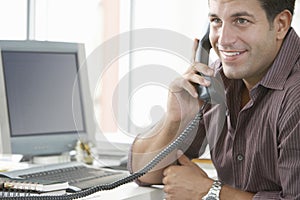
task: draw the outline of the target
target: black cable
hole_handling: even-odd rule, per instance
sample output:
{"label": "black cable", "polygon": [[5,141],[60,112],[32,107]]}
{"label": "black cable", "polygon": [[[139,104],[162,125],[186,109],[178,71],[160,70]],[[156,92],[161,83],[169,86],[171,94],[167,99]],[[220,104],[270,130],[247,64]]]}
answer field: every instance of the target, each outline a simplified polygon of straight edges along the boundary
{"label": "black cable", "polygon": [[110,190],[125,184],[131,182],[144,175],[152,169],[162,160],[169,154],[173,151],[187,138],[189,134],[194,128],[198,126],[200,121],[203,117],[203,111],[207,103],[206,101],[203,106],[200,109],[200,110],[195,117],[178,137],[162,151],[157,155],[144,167],[138,171],[126,177],[116,181],[109,184],[105,184],[92,187],[72,194],[58,195],[47,195],[16,197],[0,197],[0,200],[3,199],[7,200],[11,199],[18,200],[69,200],[81,198],[85,197],[100,191]]}

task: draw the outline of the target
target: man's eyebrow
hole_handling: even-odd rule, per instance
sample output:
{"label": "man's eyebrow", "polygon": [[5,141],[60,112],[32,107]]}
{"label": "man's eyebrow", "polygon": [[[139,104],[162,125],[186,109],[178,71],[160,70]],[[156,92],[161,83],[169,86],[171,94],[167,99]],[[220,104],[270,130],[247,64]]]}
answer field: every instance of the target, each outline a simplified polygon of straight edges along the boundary
{"label": "man's eyebrow", "polygon": [[[231,15],[232,18],[236,17],[247,16],[254,18],[254,15],[251,14],[245,11],[241,12],[238,12]],[[209,13],[208,16],[209,17],[218,17],[218,15],[213,13]]]}
{"label": "man's eyebrow", "polygon": [[208,17],[218,17],[216,14],[210,13],[209,12]]}
{"label": "man's eyebrow", "polygon": [[245,11],[241,12],[234,13],[232,16],[231,14],[231,17],[235,17],[246,16],[254,18],[254,15],[251,14]]}

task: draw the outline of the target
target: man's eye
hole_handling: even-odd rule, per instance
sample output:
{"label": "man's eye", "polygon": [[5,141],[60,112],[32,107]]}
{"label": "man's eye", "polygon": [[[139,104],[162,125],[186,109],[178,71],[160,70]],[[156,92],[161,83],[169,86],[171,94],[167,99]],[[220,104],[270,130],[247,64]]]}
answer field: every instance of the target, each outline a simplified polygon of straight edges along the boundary
{"label": "man's eye", "polygon": [[237,18],[236,21],[238,24],[246,24],[250,21],[249,20],[242,18]]}
{"label": "man's eye", "polygon": [[212,22],[210,23],[217,24],[221,24],[223,22],[218,18],[214,18],[210,20]]}

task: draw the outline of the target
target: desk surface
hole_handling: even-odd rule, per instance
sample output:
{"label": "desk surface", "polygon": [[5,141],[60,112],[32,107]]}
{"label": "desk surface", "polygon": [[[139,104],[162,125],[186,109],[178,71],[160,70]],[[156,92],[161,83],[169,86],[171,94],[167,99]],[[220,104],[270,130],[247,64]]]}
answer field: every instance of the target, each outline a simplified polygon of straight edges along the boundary
{"label": "desk surface", "polygon": [[[164,198],[164,194],[162,189],[163,187],[162,186],[144,187],[140,187],[136,184],[132,182],[121,186],[109,191],[102,191],[89,196],[85,198],[82,199],[87,200],[92,200],[96,199],[103,200],[163,200]],[[194,160],[195,163],[205,171],[208,175],[210,177],[216,179],[217,175],[215,168],[213,166],[211,161],[205,160]]]}
{"label": "desk surface", "polygon": [[116,188],[112,190],[98,192],[89,196],[81,199],[83,200],[134,200],[163,200],[164,196],[163,191],[161,187],[139,187],[137,184],[133,183],[130,183],[123,185]]}
{"label": "desk surface", "polygon": [[[164,198],[164,194],[162,188],[162,186],[144,187],[140,187],[136,184],[132,182],[118,187],[112,190],[98,192],[89,196],[80,199],[85,200],[118,200],[163,200]],[[210,177],[215,178],[217,175],[216,171],[211,162],[209,162],[206,160],[194,160],[194,162],[198,164],[209,176]],[[28,167],[27,165],[26,168]]]}

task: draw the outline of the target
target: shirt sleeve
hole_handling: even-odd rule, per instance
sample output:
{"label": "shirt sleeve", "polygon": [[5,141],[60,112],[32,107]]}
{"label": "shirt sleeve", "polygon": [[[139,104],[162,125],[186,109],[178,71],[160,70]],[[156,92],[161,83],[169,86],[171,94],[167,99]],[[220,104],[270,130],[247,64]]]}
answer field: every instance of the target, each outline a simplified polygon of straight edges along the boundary
{"label": "shirt sleeve", "polygon": [[[127,168],[131,175],[132,174],[134,173],[132,167],[132,156],[133,152],[132,151],[132,147],[134,143],[137,140],[135,139],[130,148],[128,153],[128,157]],[[138,179],[135,179],[134,182],[140,186],[150,186],[150,184],[148,183],[143,182]]]}
{"label": "shirt sleeve", "polygon": [[280,196],[280,192],[278,191],[271,191],[267,192],[260,192],[256,193],[253,199],[254,200],[261,200],[272,199],[276,200],[274,199],[280,199],[279,196]]}
{"label": "shirt sleeve", "polygon": [[257,200],[260,199],[300,199],[300,181],[299,177],[300,171],[300,114],[300,104],[298,100],[297,103],[292,104],[285,106],[281,119],[279,121],[278,147],[279,156],[278,159],[278,167],[280,182],[282,189],[281,191],[274,191],[270,192],[264,191],[256,193],[253,199]]}
{"label": "shirt sleeve", "polygon": [[[191,132],[188,138],[184,141],[182,141],[181,145],[177,148],[183,150],[185,155],[190,158],[190,159],[199,157],[204,151],[207,143],[204,136],[205,136],[205,131],[204,126],[200,121],[200,124],[197,130]],[[130,174],[134,173],[132,167],[132,154],[133,156],[132,148],[134,144],[134,143],[138,137],[134,140],[134,141],[130,148],[128,155],[128,159],[127,168],[130,173]],[[143,182],[142,182],[138,179],[134,180],[138,185],[143,186],[149,186],[150,184]]]}

